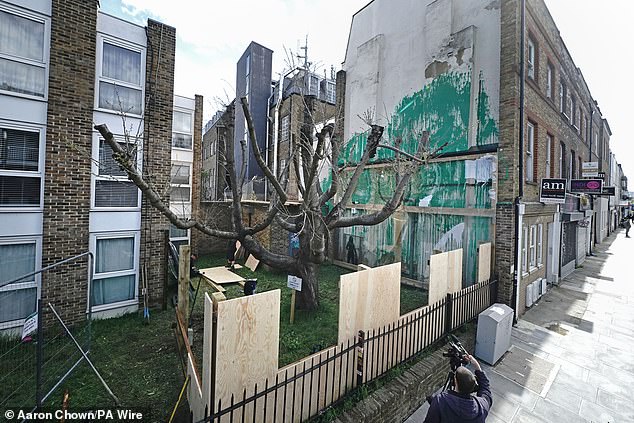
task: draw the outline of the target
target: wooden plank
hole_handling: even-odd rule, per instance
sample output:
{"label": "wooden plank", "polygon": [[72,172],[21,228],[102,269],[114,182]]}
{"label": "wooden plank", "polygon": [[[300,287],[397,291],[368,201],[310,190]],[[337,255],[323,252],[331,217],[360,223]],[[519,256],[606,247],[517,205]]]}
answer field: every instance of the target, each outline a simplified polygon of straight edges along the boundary
{"label": "wooden plank", "polygon": [[199,269],[200,273],[213,282],[217,284],[231,283],[235,283],[246,280],[244,278],[232,272],[224,267],[214,267],[212,268]]}
{"label": "wooden plank", "polygon": [[220,292],[222,293],[226,292],[226,289],[222,287],[222,286],[215,283],[209,278],[205,275],[203,273],[203,278],[207,284],[211,286],[216,292]]}
{"label": "wooden plank", "polygon": [[491,265],[491,254],[492,246],[490,242],[481,244],[478,248],[478,277],[477,281],[482,282],[490,279]]}
{"label": "wooden plank", "polygon": [[245,388],[248,396],[256,383],[262,387],[266,379],[273,381],[278,370],[280,303],[280,289],[219,302],[217,308],[216,336],[217,340],[213,364],[216,373],[214,383],[215,402],[221,399],[223,404],[229,404],[232,394],[241,399]]}
{"label": "wooden plank", "polygon": [[463,264],[462,266],[463,250],[461,249],[458,249],[447,252],[448,256],[448,278],[447,289],[448,293],[453,293],[462,290],[462,272]]}
{"label": "wooden plank", "polygon": [[251,272],[252,270],[254,273],[258,266],[260,261],[253,256],[254,255],[249,255],[245,264],[245,266],[251,270]]}
{"label": "wooden plank", "polygon": [[388,265],[347,274],[340,277],[340,292],[338,345],[352,338],[361,330],[367,330],[383,326],[398,320],[400,311],[400,274],[401,264],[400,262]]}
{"label": "wooden plank", "polygon": [[429,285],[428,304],[433,304],[446,296],[448,287],[448,274],[447,270],[449,263],[449,253],[440,253],[438,254],[434,254],[430,256],[430,272]]}
{"label": "wooden plank", "polygon": [[179,262],[178,285],[178,289],[177,312],[183,322],[187,321],[189,317],[189,287],[190,279],[189,281],[190,269],[190,245],[181,245],[179,248]]}

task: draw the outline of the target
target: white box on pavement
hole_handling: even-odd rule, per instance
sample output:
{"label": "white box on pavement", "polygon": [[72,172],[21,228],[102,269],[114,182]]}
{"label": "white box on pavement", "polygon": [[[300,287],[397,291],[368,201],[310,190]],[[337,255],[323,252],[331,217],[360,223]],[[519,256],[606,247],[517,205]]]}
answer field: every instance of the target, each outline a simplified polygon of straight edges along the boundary
{"label": "white box on pavement", "polygon": [[476,357],[493,366],[511,346],[511,333],[513,318],[513,310],[505,304],[496,303],[491,306],[479,314],[478,319],[475,353]]}

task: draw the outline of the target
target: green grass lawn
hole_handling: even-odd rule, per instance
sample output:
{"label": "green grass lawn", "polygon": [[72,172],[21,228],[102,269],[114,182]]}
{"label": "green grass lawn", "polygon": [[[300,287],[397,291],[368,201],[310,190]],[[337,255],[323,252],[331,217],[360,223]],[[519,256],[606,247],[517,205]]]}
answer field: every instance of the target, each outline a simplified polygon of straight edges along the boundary
{"label": "green grass lawn", "polygon": [[[294,324],[290,324],[291,291],[287,286],[287,274],[278,271],[268,270],[261,266],[254,273],[246,268],[239,269],[234,272],[246,278],[258,278],[256,293],[276,289],[281,289],[279,367],[287,365],[323,348],[333,345],[337,342],[338,331],[339,291],[338,286],[339,276],[350,271],[331,264],[323,264],[319,271],[319,290],[320,306],[317,311],[311,312],[296,310]],[[202,316],[205,291],[214,292],[203,281],[198,295],[194,310],[193,326],[195,331],[194,352],[198,359],[202,359]],[[401,285],[401,315],[426,304],[426,293],[419,289]],[[199,257],[195,265],[199,268],[203,268],[224,265],[225,261],[222,256],[212,257]],[[244,296],[242,289],[238,284],[224,285],[227,290],[225,294],[228,299]],[[194,280],[196,286],[198,281]]]}
{"label": "green grass lawn", "polygon": [[[149,326],[144,323],[140,315],[135,313],[112,319],[93,321],[90,357],[108,385],[119,399],[122,407],[136,408],[152,413],[146,421],[166,422],[176,402],[184,379],[173,330],[175,319],[174,309],[170,306],[166,311],[152,310]],[[258,281],[256,293],[281,288],[279,367],[291,363],[313,352],[335,344],[338,333],[338,276],[349,271],[332,265],[323,265],[320,270],[320,309],[314,312],[296,311],[294,325],[289,323],[291,291],[286,287],[287,275],[276,271],[266,270],[263,266],[254,273],[245,268],[236,271],[244,277],[256,277]],[[73,373],[53,394],[45,404],[47,408],[59,407],[65,390],[70,394],[70,410],[114,407],[114,402],[88,365],[83,361]],[[54,354],[52,362],[64,372],[79,356],[69,340],[63,336],[56,340],[63,347],[52,347],[45,355]],[[192,322],[194,333],[194,351],[199,363],[202,356],[202,340],[203,292],[210,289],[203,282],[195,304]],[[424,304],[427,298],[422,290],[401,286],[401,315]],[[224,264],[223,257],[202,257],[195,264],[199,269]],[[33,358],[35,345],[21,345],[10,354],[17,361],[26,354]],[[26,406],[33,404],[33,394],[28,388],[22,397],[7,405]],[[239,285],[227,285],[227,298],[235,298],[244,295]],[[4,381],[9,390],[27,376],[26,372],[23,376],[16,376]],[[184,400],[177,415],[186,416],[189,410]],[[29,358],[30,367],[35,362]],[[4,342],[7,347],[13,344]],[[8,364],[2,368],[11,368]]]}

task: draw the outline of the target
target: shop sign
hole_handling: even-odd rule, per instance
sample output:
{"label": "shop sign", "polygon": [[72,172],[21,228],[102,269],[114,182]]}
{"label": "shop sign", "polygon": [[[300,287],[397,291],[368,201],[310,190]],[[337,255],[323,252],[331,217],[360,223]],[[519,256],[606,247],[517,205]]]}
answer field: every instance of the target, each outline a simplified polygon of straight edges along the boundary
{"label": "shop sign", "polygon": [[566,179],[547,178],[541,179],[540,194],[540,202],[545,203],[565,203],[566,193]]}
{"label": "shop sign", "polygon": [[602,179],[571,179],[570,182],[570,192],[580,194],[592,194],[599,195],[602,193],[603,181]]}

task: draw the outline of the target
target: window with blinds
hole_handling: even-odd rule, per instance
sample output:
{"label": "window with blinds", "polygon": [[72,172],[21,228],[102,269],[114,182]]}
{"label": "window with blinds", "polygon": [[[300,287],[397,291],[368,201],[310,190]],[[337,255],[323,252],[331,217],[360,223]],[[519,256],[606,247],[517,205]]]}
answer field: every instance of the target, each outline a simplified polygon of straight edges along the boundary
{"label": "window with blinds", "polygon": [[40,132],[22,130],[14,128],[0,127],[0,206],[7,207],[31,207],[40,205],[41,173],[39,164],[40,158]]}
{"label": "window with blinds", "polygon": [[[114,207],[138,207],[139,203],[138,189],[134,183],[127,178],[127,174],[119,165],[113,157],[113,153],[112,149],[103,139],[99,140],[98,173],[95,178],[95,193],[94,206],[107,208]],[[119,143],[122,147],[130,152],[135,162],[137,145],[131,144]]]}

